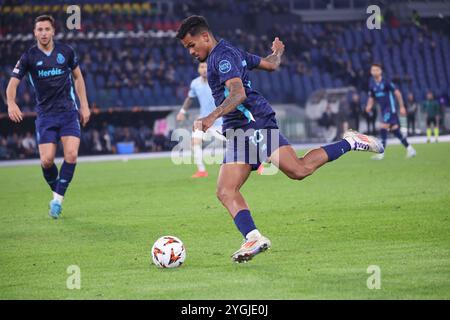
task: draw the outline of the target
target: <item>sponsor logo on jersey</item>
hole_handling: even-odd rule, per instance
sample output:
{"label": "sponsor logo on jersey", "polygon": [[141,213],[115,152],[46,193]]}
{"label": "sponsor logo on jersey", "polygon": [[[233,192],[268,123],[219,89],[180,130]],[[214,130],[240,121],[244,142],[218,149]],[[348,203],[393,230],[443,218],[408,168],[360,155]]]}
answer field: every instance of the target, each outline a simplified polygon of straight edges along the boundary
{"label": "sponsor logo on jersey", "polygon": [[45,70],[38,70],[38,75],[40,78],[44,78],[47,77],[60,75],[64,74],[64,71],[62,69],[58,68],[51,68],[53,69]]}

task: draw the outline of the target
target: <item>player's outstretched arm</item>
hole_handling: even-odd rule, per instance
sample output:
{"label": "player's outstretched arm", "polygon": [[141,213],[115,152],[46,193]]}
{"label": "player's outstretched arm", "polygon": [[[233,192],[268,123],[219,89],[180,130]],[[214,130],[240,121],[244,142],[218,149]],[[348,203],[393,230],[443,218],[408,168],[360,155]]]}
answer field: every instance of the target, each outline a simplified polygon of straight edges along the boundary
{"label": "player's outstretched arm", "polygon": [[194,122],[193,130],[200,130],[205,131],[212,126],[215,120],[233,111],[241,104],[245,101],[247,97],[245,91],[242,81],[240,78],[235,77],[230,79],[225,82],[225,86],[229,89],[229,94],[227,98],[210,114],[207,117],[201,118]]}
{"label": "player's outstretched arm", "polygon": [[80,109],[81,123],[84,127],[85,126],[89,120],[90,116],[90,112],[87,98],[86,93],[85,83],[79,66],[77,66],[72,72],[73,78],[74,76],[75,89],[78,96],[80,100]]}
{"label": "player's outstretched arm", "polygon": [[6,90],[7,99],[8,111],[9,118],[13,121],[17,123],[21,122],[23,119],[23,115],[19,107],[15,101],[16,97],[17,89],[20,83],[20,79],[13,77],[11,77]]}
{"label": "player's outstretched arm", "polygon": [[277,70],[281,63],[281,58],[284,52],[285,47],[282,41],[281,42],[277,36],[273,41],[272,46],[272,54],[264,58],[262,58],[260,63],[258,67],[256,68],[263,70],[271,72]]}
{"label": "player's outstretched arm", "polygon": [[193,102],[193,100],[191,97],[187,96],[183,103],[183,104],[176,117],[176,120],[179,121],[184,121],[185,119],[185,115],[187,112],[187,111],[191,106]]}
{"label": "player's outstretched arm", "polygon": [[400,113],[403,115],[406,115],[406,108],[405,108],[403,99],[400,90],[396,89],[394,92],[394,94],[399,104],[400,109]]}

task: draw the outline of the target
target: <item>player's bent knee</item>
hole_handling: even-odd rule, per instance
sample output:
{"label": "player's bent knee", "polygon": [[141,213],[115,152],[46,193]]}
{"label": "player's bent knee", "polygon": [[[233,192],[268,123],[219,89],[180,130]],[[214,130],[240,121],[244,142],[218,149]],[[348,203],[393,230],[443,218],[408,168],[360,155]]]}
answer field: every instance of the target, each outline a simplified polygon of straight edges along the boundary
{"label": "player's bent knee", "polygon": [[302,172],[292,172],[292,173],[288,175],[288,177],[294,180],[302,180],[308,176]]}
{"label": "player's bent knee", "polygon": [[223,202],[223,201],[226,197],[226,193],[225,189],[219,188],[217,188],[216,193],[216,197],[217,197],[219,201]]}
{"label": "player's bent knee", "polygon": [[64,160],[69,163],[75,163],[77,160],[78,155],[78,151],[74,150],[69,150],[71,151],[66,151],[64,154]]}
{"label": "player's bent knee", "polygon": [[297,169],[293,170],[287,173],[287,176],[292,179],[295,180],[302,180],[309,176],[314,172],[313,168],[307,166]]}
{"label": "player's bent knee", "polygon": [[234,192],[233,190],[228,188],[218,187],[216,191],[216,195],[220,202],[225,203],[233,197]]}
{"label": "player's bent knee", "polygon": [[47,169],[53,166],[54,162],[54,159],[45,157],[41,157],[41,166],[46,169]]}

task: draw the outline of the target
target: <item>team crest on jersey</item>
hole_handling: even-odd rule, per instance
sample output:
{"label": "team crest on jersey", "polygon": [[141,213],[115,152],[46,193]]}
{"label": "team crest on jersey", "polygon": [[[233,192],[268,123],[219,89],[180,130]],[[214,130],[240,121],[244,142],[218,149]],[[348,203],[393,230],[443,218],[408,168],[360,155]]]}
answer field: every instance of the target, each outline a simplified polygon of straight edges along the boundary
{"label": "team crest on jersey", "polygon": [[58,53],[57,58],[57,63],[62,64],[66,61],[65,60],[64,56],[60,53]]}
{"label": "team crest on jersey", "polygon": [[231,63],[227,60],[221,60],[219,63],[219,71],[222,73],[226,73],[230,71],[231,69]]}
{"label": "team crest on jersey", "polygon": [[41,60],[42,61],[38,61],[36,64],[36,66],[40,66],[43,65],[43,61]]}

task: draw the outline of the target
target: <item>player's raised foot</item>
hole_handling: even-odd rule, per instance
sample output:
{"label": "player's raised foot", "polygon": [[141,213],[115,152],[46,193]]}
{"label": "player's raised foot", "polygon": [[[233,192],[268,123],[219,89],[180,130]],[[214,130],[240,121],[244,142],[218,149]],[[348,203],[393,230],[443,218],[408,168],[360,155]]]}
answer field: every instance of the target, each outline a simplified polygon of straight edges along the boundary
{"label": "player's raised foot", "polygon": [[373,158],[370,159],[375,160],[383,160],[384,158],[384,153],[380,153],[382,154],[377,154],[371,157]]}
{"label": "player's raised foot", "polygon": [[249,237],[249,239],[244,240],[244,242],[239,250],[235,252],[232,256],[232,260],[237,263],[244,263],[252,259],[256,255],[260,253],[265,251],[271,247],[271,243],[269,239],[261,235],[256,237]]}
{"label": "player's raised foot", "polygon": [[191,178],[199,178],[208,177],[208,172],[206,171],[197,171],[196,173],[191,176]]}
{"label": "player's raised foot", "polygon": [[409,145],[407,148],[407,158],[411,158],[416,156],[417,152],[416,151],[412,146],[413,145]]}
{"label": "player's raised foot", "polygon": [[49,206],[50,210],[49,211],[49,216],[55,219],[57,219],[60,217],[62,210],[62,204],[59,200],[55,199],[54,199],[50,201]]}
{"label": "player's raised foot", "polygon": [[352,150],[359,151],[367,151],[381,154],[384,152],[384,148],[381,142],[376,138],[372,136],[362,134],[353,130],[349,130],[344,133],[343,138],[348,141],[352,148]]}

